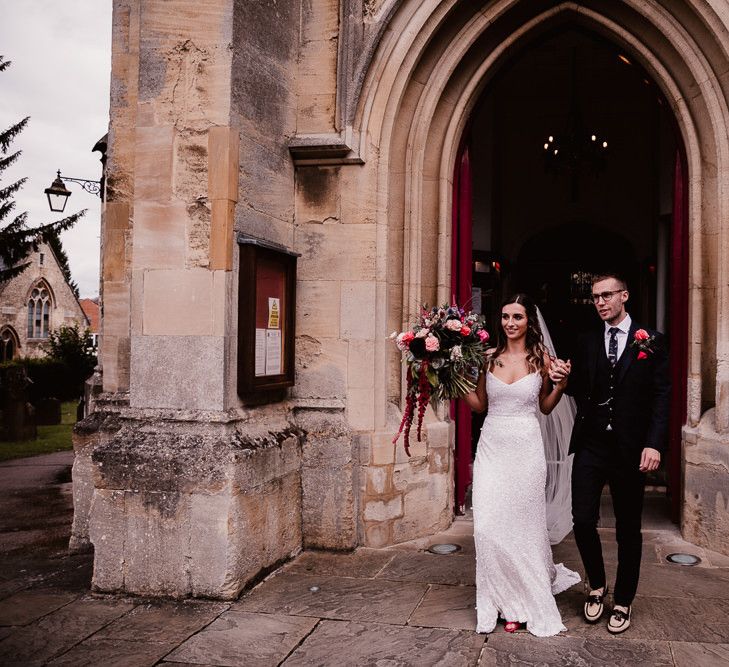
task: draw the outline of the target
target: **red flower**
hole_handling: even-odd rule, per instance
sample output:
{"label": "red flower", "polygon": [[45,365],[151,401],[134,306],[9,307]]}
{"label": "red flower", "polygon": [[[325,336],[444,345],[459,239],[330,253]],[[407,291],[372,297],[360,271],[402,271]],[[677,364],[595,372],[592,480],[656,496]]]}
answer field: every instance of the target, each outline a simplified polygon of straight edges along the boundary
{"label": "red flower", "polygon": [[461,327],[460,332],[462,335],[467,336],[471,333],[471,329],[467,326],[465,326],[465,325]]}
{"label": "red flower", "polygon": [[411,331],[409,331],[403,334],[402,341],[405,343],[409,345],[409,344],[415,337],[414,333]]}
{"label": "red flower", "polygon": [[648,357],[647,353],[641,350],[638,354],[637,357],[638,360],[642,360],[648,358]]}
{"label": "red flower", "polygon": [[650,338],[648,332],[643,329],[640,329],[635,332],[634,337],[636,341],[646,340]]}

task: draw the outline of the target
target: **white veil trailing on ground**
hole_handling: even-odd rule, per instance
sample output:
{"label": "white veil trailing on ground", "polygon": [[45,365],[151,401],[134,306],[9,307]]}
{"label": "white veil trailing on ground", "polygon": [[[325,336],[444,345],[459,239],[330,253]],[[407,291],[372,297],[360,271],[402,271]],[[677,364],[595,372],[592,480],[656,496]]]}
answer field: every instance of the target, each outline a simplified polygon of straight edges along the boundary
{"label": "white veil trailing on ground", "polygon": [[[548,416],[538,412],[547,463],[546,498],[546,515],[550,544],[558,544],[572,529],[571,496],[571,483],[572,457],[568,453],[569,443],[576,412],[574,398],[563,394],[562,400]],[[538,319],[546,347],[551,356],[557,356],[556,351],[545,321],[539,309],[537,309]]]}

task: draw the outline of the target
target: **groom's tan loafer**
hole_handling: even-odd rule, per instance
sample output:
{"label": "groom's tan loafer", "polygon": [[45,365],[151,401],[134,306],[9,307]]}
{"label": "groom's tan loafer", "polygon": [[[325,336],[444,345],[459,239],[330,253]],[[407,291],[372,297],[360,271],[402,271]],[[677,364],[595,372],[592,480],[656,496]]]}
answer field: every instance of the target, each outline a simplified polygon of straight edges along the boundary
{"label": "groom's tan loafer", "polygon": [[604,600],[608,592],[608,587],[605,586],[602,593],[592,591],[585,602],[583,611],[585,619],[588,623],[596,623],[602,616],[604,609]]}
{"label": "groom's tan loafer", "polygon": [[608,621],[607,630],[613,634],[618,634],[627,630],[630,626],[631,610],[631,606],[628,606],[626,612],[621,609],[614,608]]}

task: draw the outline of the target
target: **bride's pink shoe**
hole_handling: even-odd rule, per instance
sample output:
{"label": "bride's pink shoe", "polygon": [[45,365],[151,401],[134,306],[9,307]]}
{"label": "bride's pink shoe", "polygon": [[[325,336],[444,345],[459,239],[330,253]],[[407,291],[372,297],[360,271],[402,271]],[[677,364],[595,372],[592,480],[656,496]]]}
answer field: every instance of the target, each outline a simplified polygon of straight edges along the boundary
{"label": "bride's pink shoe", "polygon": [[505,631],[510,633],[514,633],[520,629],[523,625],[522,623],[514,621],[510,621],[505,624]]}

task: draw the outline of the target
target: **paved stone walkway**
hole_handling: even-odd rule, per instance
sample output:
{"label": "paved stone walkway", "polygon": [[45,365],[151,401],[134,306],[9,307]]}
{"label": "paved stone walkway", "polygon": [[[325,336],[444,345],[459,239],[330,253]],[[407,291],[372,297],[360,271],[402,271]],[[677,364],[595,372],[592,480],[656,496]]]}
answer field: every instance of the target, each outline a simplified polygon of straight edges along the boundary
{"label": "paved stone walkway", "polygon": [[[603,625],[587,626],[580,618],[582,592],[578,586],[557,597],[568,632],[558,637],[538,640],[527,633],[507,634],[500,628],[488,637],[475,633],[472,523],[459,518],[445,534],[383,550],[361,549],[351,554],[304,552],[234,603],[203,601],[165,601],[93,595],[88,592],[92,562],[88,555],[69,557],[65,551],[71,514],[68,452],[0,464],[0,550],[3,566],[0,570],[0,665],[138,666],[161,665],[323,666],[364,665],[391,667],[402,665],[663,665],[695,667],[729,664],[729,559],[682,542],[677,529],[664,518],[664,502],[659,496],[647,498],[643,571],[631,629],[622,637],[610,637]],[[602,528],[609,571],[614,575],[616,553],[609,503],[606,498]],[[665,554],[675,551],[688,551],[704,558],[701,566],[689,568],[667,564]],[[555,559],[581,571],[574,541],[569,538],[555,548]],[[461,552],[441,557],[424,551],[429,544],[445,541],[459,543]]]}

